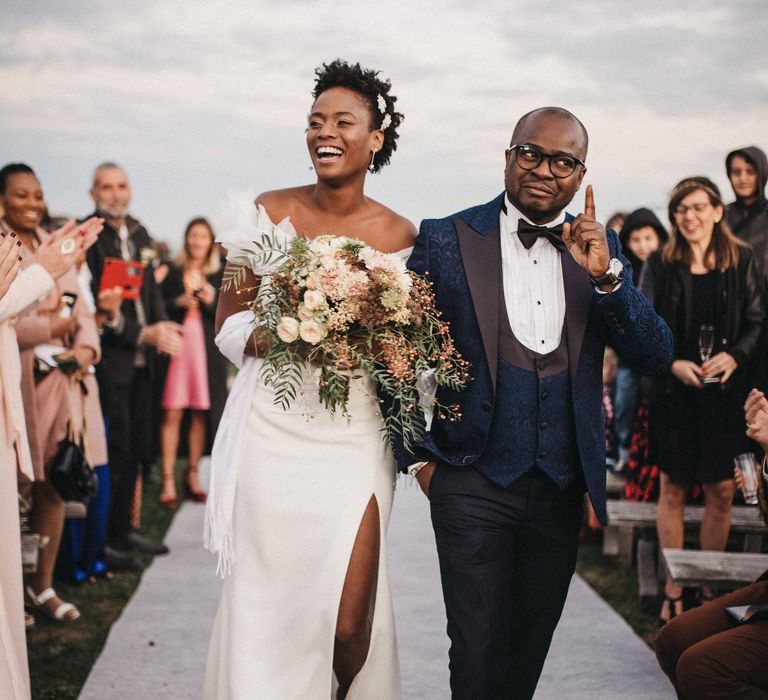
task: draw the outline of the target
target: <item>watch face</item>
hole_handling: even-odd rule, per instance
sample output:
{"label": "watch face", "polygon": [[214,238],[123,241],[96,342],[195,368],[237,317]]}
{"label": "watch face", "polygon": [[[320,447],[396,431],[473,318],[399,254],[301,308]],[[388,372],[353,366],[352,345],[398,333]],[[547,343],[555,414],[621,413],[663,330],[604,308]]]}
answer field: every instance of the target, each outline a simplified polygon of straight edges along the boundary
{"label": "watch face", "polygon": [[616,258],[612,258],[609,263],[608,270],[608,274],[617,279],[621,279],[623,277],[624,267],[620,260]]}

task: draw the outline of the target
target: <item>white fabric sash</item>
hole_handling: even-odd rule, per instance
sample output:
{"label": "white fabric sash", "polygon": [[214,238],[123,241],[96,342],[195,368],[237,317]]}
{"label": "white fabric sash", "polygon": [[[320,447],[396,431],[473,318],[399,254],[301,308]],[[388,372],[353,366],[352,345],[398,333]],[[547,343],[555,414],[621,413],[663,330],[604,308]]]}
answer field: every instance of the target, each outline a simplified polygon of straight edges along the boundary
{"label": "white fabric sash", "polygon": [[[227,318],[215,340],[219,349],[239,370],[226,403],[214,442],[211,455],[211,472],[204,527],[204,545],[209,551],[218,554],[217,574],[223,578],[230,572],[235,560],[233,545],[232,518],[238,470],[241,462],[242,436],[246,430],[254,394],[258,390],[262,359],[245,356],[245,347],[254,329],[255,317],[253,311],[241,311]],[[273,235],[279,243],[285,243],[297,234],[287,218],[275,226],[262,205],[255,207],[252,193],[230,193],[224,211],[222,233],[217,239],[227,250],[229,261],[246,262],[255,275],[262,278],[262,286],[268,283],[268,275],[274,265],[259,265],[248,251],[263,234]]]}

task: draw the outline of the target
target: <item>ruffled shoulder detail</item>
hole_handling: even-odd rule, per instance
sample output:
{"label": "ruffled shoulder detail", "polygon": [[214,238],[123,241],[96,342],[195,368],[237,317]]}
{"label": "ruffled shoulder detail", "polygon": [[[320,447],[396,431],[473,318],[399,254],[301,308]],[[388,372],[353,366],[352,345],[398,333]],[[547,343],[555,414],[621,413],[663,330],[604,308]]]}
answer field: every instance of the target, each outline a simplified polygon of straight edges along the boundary
{"label": "ruffled shoulder detail", "polygon": [[259,241],[265,236],[270,237],[278,248],[284,248],[298,235],[288,217],[275,225],[263,205],[255,205],[256,196],[254,192],[233,191],[228,193],[222,212],[222,223],[216,241],[226,248],[228,260],[249,265],[255,274],[260,275],[267,274],[274,265],[263,265],[263,256],[254,255],[254,242]]}
{"label": "ruffled shoulder detail", "polygon": [[410,257],[413,250],[413,246],[397,251],[391,254],[401,259],[406,263]]}

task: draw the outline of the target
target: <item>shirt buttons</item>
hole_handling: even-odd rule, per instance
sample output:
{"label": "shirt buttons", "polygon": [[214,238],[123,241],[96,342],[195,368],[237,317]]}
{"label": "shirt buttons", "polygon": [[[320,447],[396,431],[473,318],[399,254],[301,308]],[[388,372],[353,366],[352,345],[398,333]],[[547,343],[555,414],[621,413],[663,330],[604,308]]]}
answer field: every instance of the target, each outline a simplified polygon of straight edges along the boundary
{"label": "shirt buttons", "polygon": [[541,393],[541,397],[544,401],[545,400],[548,398],[548,391],[544,391]]}
{"label": "shirt buttons", "polygon": [[545,430],[548,426],[548,423],[545,421],[543,421],[539,423],[539,427],[541,430]]}
{"label": "shirt buttons", "polygon": [[537,454],[538,457],[540,458],[544,458],[547,456],[547,452],[544,450],[539,450]]}
{"label": "shirt buttons", "polygon": [[546,363],[542,360],[538,362],[538,369],[542,371],[546,368]]}

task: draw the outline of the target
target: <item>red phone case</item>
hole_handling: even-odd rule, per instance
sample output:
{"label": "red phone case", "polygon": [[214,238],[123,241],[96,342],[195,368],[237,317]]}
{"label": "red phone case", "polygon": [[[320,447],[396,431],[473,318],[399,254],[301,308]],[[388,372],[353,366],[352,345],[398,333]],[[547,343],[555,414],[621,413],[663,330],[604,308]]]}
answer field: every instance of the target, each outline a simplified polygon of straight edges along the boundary
{"label": "red phone case", "polygon": [[143,263],[134,261],[127,261],[117,258],[106,258],[100,284],[100,291],[119,287],[123,288],[122,299],[137,299],[140,295],[145,267]]}

